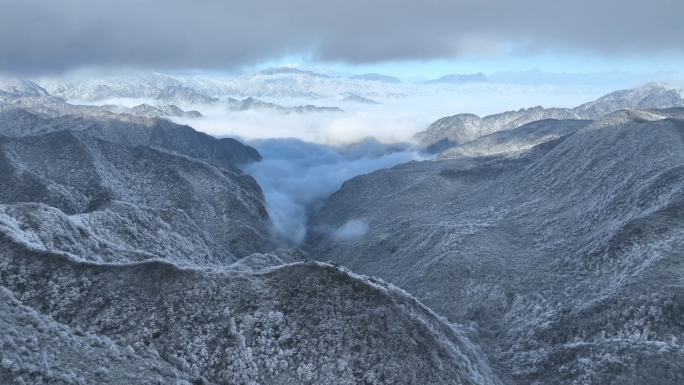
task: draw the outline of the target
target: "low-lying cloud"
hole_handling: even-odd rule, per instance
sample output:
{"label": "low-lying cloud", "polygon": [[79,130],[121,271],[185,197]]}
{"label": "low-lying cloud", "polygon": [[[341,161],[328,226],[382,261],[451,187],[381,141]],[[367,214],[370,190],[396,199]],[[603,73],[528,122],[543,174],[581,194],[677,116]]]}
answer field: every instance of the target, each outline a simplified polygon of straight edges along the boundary
{"label": "low-lying cloud", "polygon": [[[244,171],[254,177],[262,188],[266,198],[266,206],[272,221],[274,235],[293,245],[301,243],[306,235],[309,215],[320,207],[324,199],[340,188],[345,181],[359,175],[415,160],[423,160],[427,158],[407,144],[387,145],[372,141],[367,141],[353,147],[335,148],[325,145],[307,142],[296,139],[270,139],[247,142],[261,153],[263,160],[243,167]],[[361,235],[365,232],[363,223],[355,222],[334,232],[335,238],[342,240]]]}
{"label": "low-lying cloud", "polygon": [[[307,104],[340,107],[345,112],[316,112],[305,114],[292,113],[288,114],[269,110],[230,111],[224,102],[202,105],[180,105],[184,110],[195,109],[204,114],[202,118],[170,118],[215,136],[236,137],[257,149],[263,157],[263,161],[243,166],[243,170],[255,178],[265,193],[267,209],[272,220],[274,235],[291,244],[299,244],[305,239],[309,215],[319,208],[326,198],[340,188],[345,181],[359,175],[415,160],[424,160],[427,156],[409,144],[413,135],[426,129],[431,123],[443,117],[465,112],[483,115],[539,105],[559,107],[573,107],[596,98],[609,91],[604,88],[579,88],[548,86],[517,86],[485,83],[460,86],[397,86],[397,91],[405,94],[405,98],[383,98],[372,94],[375,89],[370,89],[362,96],[375,99],[379,104],[370,105],[342,101],[340,95],[348,90],[341,89],[326,99],[311,100],[286,98],[261,98],[265,101],[288,107]],[[331,235],[339,241],[346,241],[362,235],[368,223],[360,219],[331,231]],[[115,99],[97,102],[129,107],[145,102],[155,105],[159,101],[138,99]]]}
{"label": "low-lying cloud", "polygon": [[[309,215],[318,209],[325,199],[339,189],[345,181],[356,176],[410,161],[427,159],[427,155],[407,143],[415,133],[424,130],[438,118],[463,112],[475,112],[482,115],[541,104],[546,106],[573,107],[596,98],[606,92],[602,90],[565,89],[556,87],[514,87],[498,85],[463,87],[460,92],[449,92],[426,95],[415,95],[402,99],[379,99],[380,105],[341,104],[339,100],[316,100],[317,105],[336,105],[344,109],[343,113],[284,114],[266,111],[250,111],[234,112],[201,110],[205,117],[187,123],[200,130],[216,135],[240,137],[260,152],[264,160],[243,167],[244,171],[255,178],[264,191],[268,211],[273,223],[273,231],[276,236],[294,245],[301,243],[306,235]],[[366,222],[359,219],[337,229],[331,229],[331,235],[339,241],[349,240],[364,233]],[[286,103],[286,99],[270,100],[281,105]],[[362,140],[370,137],[379,141]]]}
{"label": "low-lying cloud", "polygon": [[338,241],[347,241],[353,239],[358,238],[366,234],[368,230],[368,225],[365,219],[353,219],[348,221],[343,225],[333,231],[333,237]]}
{"label": "low-lying cloud", "polygon": [[343,146],[359,142],[371,137],[385,144],[410,141],[413,135],[424,130],[432,123],[441,118],[461,113],[473,113],[481,116],[540,105],[547,107],[574,107],[602,96],[615,89],[604,87],[559,87],[550,85],[536,86],[516,86],[499,84],[483,83],[458,86],[422,86],[406,85],[396,86],[396,91],[407,96],[403,98],[381,98],[368,93],[360,94],[381,103],[376,105],[354,103],[332,98],[316,100],[281,98],[263,98],[259,99],[288,107],[298,105],[313,104],[317,106],[341,108],[344,112],[327,112],[303,114],[292,113],[288,114],[266,110],[232,112],[220,103],[216,105],[180,105],[184,110],[196,109],[204,115],[202,119],[172,118],[176,122],[187,124],[196,129],[215,136],[239,137],[245,140],[272,138],[296,138],[305,141],[337,146]]}

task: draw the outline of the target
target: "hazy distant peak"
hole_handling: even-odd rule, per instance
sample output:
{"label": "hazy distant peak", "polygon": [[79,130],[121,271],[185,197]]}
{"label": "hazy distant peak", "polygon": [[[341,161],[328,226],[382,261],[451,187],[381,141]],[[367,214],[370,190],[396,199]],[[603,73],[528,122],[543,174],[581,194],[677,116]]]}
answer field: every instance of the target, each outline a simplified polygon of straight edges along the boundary
{"label": "hazy distant peak", "polygon": [[581,85],[617,85],[621,86],[651,80],[655,80],[673,75],[673,72],[665,72],[661,71],[650,74],[639,74],[618,70],[613,70],[608,72],[594,73],[565,73],[543,72],[536,68],[530,70],[520,71],[499,71],[494,73],[488,77],[489,81],[504,84],[527,85],[538,85],[547,84],[576,86]]}
{"label": "hazy distant peak", "polygon": [[194,117],[192,118],[202,117],[202,114],[197,111],[185,111],[174,105],[166,105],[154,106],[144,103],[134,107],[127,111],[128,114],[139,116],[152,117],[168,116],[185,117]]}
{"label": "hazy distant peak", "polygon": [[355,94],[349,93],[345,94],[347,95],[343,100],[343,101],[347,101],[359,103],[375,105],[373,104],[380,104],[372,99],[368,99]]}
{"label": "hazy distant peak", "polygon": [[440,77],[441,78],[430,80],[423,83],[427,84],[431,84],[446,83],[454,84],[477,83],[482,83],[488,81],[487,76],[480,72],[476,74],[451,74]]}
{"label": "hazy distant peak", "polygon": [[268,76],[272,75],[295,74],[304,74],[312,76],[319,77],[329,78],[329,76],[322,74],[290,67],[272,67],[266,69],[255,72],[252,76]]}
{"label": "hazy distant peak", "polygon": [[265,102],[252,97],[248,97],[241,101],[231,98],[229,98],[226,102],[228,106],[228,110],[233,111],[260,110],[268,110],[280,112],[287,114],[292,113],[292,112],[301,114],[313,112],[344,112],[337,107],[319,107],[311,105],[289,107],[285,107],[277,104]]}
{"label": "hazy distant peak", "polygon": [[378,81],[386,83],[402,83],[400,79],[391,76],[374,73],[365,73],[367,74],[355,75],[350,77],[350,79],[364,80],[369,81]]}

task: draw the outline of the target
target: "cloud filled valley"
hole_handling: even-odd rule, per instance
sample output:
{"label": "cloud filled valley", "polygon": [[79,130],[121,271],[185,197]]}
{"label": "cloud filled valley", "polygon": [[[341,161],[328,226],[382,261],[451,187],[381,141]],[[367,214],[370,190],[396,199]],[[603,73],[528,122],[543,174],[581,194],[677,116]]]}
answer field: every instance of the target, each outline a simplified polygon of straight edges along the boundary
{"label": "cloud filled valley", "polygon": [[474,384],[681,383],[684,376],[682,259],[684,176],[684,91],[670,84],[631,79],[591,84],[516,84],[530,74],[455,75],[427,83],[399,83],[389,76],[334,77],[285,65],[231,77],[169,75],[158,72],[22,79],[0,78],[0,320],[0,383],[66,384],[113,383],[224,384]]}
{"label": "cloud filled valley", "polygon": [[[268,140],[247,142],[257,149],[263,158],[260,162],[250,163],[242,168],[245,172],[254,177],[264,191],[266,203],[275,234],[295,246],[300,245],[306,235],[308,218],[311,214],[319,209],[325,199],[340,188],[345,181],[359,175],[407,162],[424,160],[432,156],[406,144],[384,145],[374,141],[366,141],[352,147],[334,147],[301,141],[296,139],[270,139]],[[350,236],[354,232],[347,231]]]}
{"label": "cloud filled valley", "polygon": [[[308,114],[287,114],[269,109],[237,111],[228,111],[222,106],[208,106],[186,105],[183,109],[195,109],[203,113],[203,119],[195,120],[188,118],[171,118],[176,122],[187,124],[212,135],[237,137],[247,140],[277,138],[291,138],[334,146],[349,145],[371,137],[385,144],[390,144],[411,141],[412,136],[442,117],[462,112],[472,113],[483,116],[505,111],[542,105],[546,107],[573,107],[595,99],[613,90],[609,87],[514,86],[510,85],[483,84],[479,85],[444,86],[428,87],[426,91],[410,84],[388,93],[399,93],[398,97],[388,97],[370,89],[363,93],[358,90],[344,91],[329,98],[314,99],[261,97],[260,100],[287,107],[307,105],[341,108],[342,113]],[[342,100],[348,92],[380,103],[372,105]],[[138,101],[126,101],[130,105],[137,105]]]}

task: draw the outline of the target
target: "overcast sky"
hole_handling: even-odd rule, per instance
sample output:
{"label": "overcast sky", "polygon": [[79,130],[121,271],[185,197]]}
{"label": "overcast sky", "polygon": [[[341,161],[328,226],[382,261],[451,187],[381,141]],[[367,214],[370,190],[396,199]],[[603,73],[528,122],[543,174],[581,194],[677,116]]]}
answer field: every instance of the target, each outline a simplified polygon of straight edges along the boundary
{"label": "overcast sky", "polygon": [[547,64],[546,70],[580,68],[582,63],[592,63],[596,69],[616,68],[654,70],[676,70],[684,55],[684,24],[681,20],[684,10],[684,0],[576,0],[572,1],[536,0],[364,0],[360,1],[278,0],[221,1],[217,0],[118,0],[1,0],[0,5],[0,71],[25,74],[57,73],[84,67],[184,70],[234,71],[295,57],[310,64],[335,65],[350,69],[384,68],[394,73],[411,68],[418,73],[426,65],[438,63],[445,65],[463,64],[464,68],[507,66],[521,69]]}

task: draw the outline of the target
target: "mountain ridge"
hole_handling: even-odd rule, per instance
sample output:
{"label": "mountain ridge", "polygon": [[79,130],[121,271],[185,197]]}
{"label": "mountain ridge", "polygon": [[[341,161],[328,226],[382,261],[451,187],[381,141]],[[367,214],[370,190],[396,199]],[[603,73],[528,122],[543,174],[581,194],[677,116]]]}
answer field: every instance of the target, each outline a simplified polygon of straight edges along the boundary
{"label": "mountain ridge", "polygon": [[[407,379],[425,379],[434,383],[460,383],[467,381],[488,384],[501,383],[487,368],[487,362],[460,332],[437,317],[407,294],[379,281],[359,276],[334,266],[315,262],[296,263],[254,272],[188,270],[158,261],[116,266],[73,262],[62,256],[50,252],[29,251],[22,246],[2,241],[3,264],[0,270],[0,278],[11,290],[22,294],[22,303],[46,313],[62,324],[76,325],[138,351],[165,359],[186,376],[217,382],[231,382],[246,380],[265,382],[296,381],[386,381],[401,382]],[[21,266],[28,267],[48,281],[72,282],[77,277],[89,277],[87,285],[63,283],[51,295],[44,291],[46,286],[28,276],[25,285],[19,286],[7,277],[20,272]],[[383,344],[375,341],[377,337],[363,332],[370,330],[381,330],[387,327],[402,331]],[[411,340],[418,345],[412,354],[398,348]],[[335,329],[335,336],[317,327],[318,319]],[[195,322],[167,322],[180,317],[194,317]],[[357,358],[341,363],[337,358],[340,353]],[[151,300],[158,304],[144,312],[138,310]],[[363,305],[375,309],[373,317],[366,316]],[[178,309],[172,303],[188,304]],[[313,301],[317,306],[307,311]],[[244,306],[247,299],[254,305]]]}
{"label": "mountain ridge", "polygon": [[[409,291],[451,322],[474,323],[492,338],[485,343],[503,372],[512,374],[508,383],[603,383],[612,381],[628,383],[676,383],[684,368],[677,364],[684,351],[673,339],[684,327],[677,319],[682,312],[679,249],[684,232],[680,219],[683,199],[684,123],[678,111],[619,111],[584,127],[520,152],[500,154],[470,154],[451,159],[409,163],[351,179],[332,195],[311,221],[312,227],[304,248],[314,259],[325,258],[364,274],[378,276]],[[365,220],[367,231],[344,244],[334,238],[334,231],[352,220]],[[533,124],[550,126],[566,123],[549,121]]]}
{"label": "mountain ridge", "polygon": [[540,106],[481,117],[473,114],[459,114],[439,119],[430,125],[427,130],[415,134],[413,138],[421,145],[425,147],[433,146],[431,151],[440,152],[450,147],[468,142],[482,136],[519,127],[530,122],[546,119],[557,119],[594,120],[619,109],[630,108],[655,108],[684,107],[684,97],[680,91],[668,89],[657,83],[637,89],[618,91],[613,92],[594,101],[586,103],[572,109],[564,108],[544,108]]}
{"label": "mountain ridge", "polygon": [[99,138],[110,141],[131,145],[151,145],[207,161],[221,167],[231,169],[236,164],[242,164],[261,160],[261,157],[255,149],[230,138],[217,139],[204,133],[197,131],[186,125],[180,125],[163,119],[112,113],[100,110],[97,114],[88,116],[64,115],[53,118],[40,116],[22,109],[12,109],[7,111],[0,111],[0,135],[16,137],[67,130],[82,131]]}

